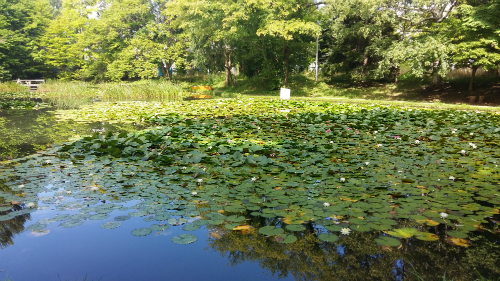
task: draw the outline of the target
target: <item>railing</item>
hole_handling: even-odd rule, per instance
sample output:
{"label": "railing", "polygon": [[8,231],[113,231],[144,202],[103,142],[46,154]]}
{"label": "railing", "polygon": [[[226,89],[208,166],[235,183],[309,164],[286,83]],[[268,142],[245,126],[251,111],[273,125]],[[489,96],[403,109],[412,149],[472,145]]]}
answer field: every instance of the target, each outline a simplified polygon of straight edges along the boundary
{"label": "railing", "polygon": [[30,87],[31,92],[32,91],[36,91],[38,88],[40,84],[45,83],[45,80],[43,79],[36,79],[26,80],[18,79],[13,81],[23,86]]}

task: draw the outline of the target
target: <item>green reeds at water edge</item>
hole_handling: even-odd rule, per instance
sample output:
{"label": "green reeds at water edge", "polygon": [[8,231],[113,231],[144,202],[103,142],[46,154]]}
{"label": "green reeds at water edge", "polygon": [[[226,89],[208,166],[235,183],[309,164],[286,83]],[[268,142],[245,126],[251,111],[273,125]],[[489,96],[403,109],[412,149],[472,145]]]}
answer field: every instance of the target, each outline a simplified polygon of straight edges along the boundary
{"label": "green reeds at water edge", "polygon": [[164,80],[146,80],[130,83],[105,83],[95,84],[84,82],[75,82],[49,81],[39,87],[38,91],[44,93],[46,98],[84,98],[100,100],[157,99],[173,101],[180,100],[186,95],[180,85]]}

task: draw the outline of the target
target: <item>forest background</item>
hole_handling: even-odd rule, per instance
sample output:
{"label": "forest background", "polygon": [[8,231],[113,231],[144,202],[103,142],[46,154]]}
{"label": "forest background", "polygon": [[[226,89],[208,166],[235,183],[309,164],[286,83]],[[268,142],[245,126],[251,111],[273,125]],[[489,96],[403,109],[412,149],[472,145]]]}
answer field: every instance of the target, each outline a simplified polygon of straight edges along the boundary
{"label": "forest background", "polygon": [[470,68],[472,73],[468,88],[472,90],[476,71],[481,68],[497,76],[500,62],[500,0],[327,0],[319,2],[310,0],[170,0],[0,0],[0,81],[28,78],[38,78],[100,82],[109,81],[130,81],[156,78],[160,71],[165,79],[172,79],[172,68],[176,74],[209,73],[224,73],[226,87],[237,83],[234,70],[242,77],[254,79],[270,91],[289,85],[291,74],[302,73],[315,64],[317,43],[319,42],[319,61],[322,79],[331,82],[340,77],[350,83],[368,82],[397,83],[400,78],[426,78],[434,88],[443,85],[443,77],[453,68]]}

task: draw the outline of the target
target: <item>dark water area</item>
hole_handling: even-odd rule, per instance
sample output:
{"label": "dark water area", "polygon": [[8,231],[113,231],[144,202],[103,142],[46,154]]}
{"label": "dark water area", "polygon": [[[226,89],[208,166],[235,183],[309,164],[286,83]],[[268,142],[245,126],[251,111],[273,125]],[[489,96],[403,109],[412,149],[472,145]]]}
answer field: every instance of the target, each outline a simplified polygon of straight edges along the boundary
{"label": "dark water area", "polygon": [[54,108],[44,108],[36,110],[24,110],[20,109],[6,110],[0,110],[0,161],[22,157],[50,148],[53,144],[66,142],[72,137],[84,135],[92,135],[96,133],[119,132],[126,132],[141,129],[141,127],[131,124],[112,124],[100,122],[88,123],[81,123],[73,121],[58,121],[53,112]]}
{"label": "dark water area", "polygon": [[[381,234],[374,231],[353,231],[348,235],[341,235],[336,244],[317,240],[318,235],[326,232],[324,227],[312,223],[304,224],[305,231],[295,233],[299,241],[283,245],[276,237],[260,235],[255,230],[243,231],[230,231],[222,225],[204,225],[188,232],[197,237],[197,242],[185,245],[173,243],[172,238],[187,232],[180,223],[170,223],[158,218],[160,214],[150,209],[142,215],[132,216],[131,211],[136,213],[145,205],[150,206],[156,202],[148,199],[139,200],[102,190],[87,190],[81,196],[76,192],[84,186],[92,188],[112,177],[112,173],[101,175],[89,174],[96,159],[86,159],[80,163],[64,161],[53,163],[51,148],[71,138],[98,133],[135,131],[142,128],[133,124],[83,123],[57,120],[51,108],[35,110],[0,110],[0,161],[35,155],[38,162],[15,178],[0,178],[0,280],[120,280],[444,280],[475,280],[481,276],[489,280],[497,280],[500,276],[500,263],[499,214],[494,215],[476,231],[470,233],[468,243],[448,243],[448,225],[428,227],[441,238],[437,241],[424,241],[416,239],[403,239],[399,247],[381,246],[373,241]],[[285,229],[285,224],[277,218],[256,217],[249,212],[244,212],[245,224],[254,226],[277,225]],[[9,197],[25,186],[36,196],[38,201],[34,207],[25,202],[12,202]],[[151,184],[148,174],[135,178],[133,174],[123,179],[145,189]],[[68,227],[64,223],[71,216],[80,216],[82,226]],[[105,229],[103,224],[115,222],[126,216],[131,216],[117,228]],[[153,229],[151,234],[144,236],[131,235],[136,229]],[[160,215],[167,217],[178,217],[181,210],[166,210]],[[201,221],[200,215],[192,215],[186,223]],[[98,168],[105,170],[106,163]],[[107,190],[114,189],[111,183]]]}

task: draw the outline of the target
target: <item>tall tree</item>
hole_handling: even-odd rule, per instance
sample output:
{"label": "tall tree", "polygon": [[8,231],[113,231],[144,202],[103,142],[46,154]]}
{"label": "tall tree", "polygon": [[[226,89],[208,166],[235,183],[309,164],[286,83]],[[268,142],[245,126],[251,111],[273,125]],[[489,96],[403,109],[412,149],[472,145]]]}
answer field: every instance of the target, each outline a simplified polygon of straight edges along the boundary
{"label": "tall tree", "polygon": [[43,76],[43,65],[38,64],[32,55],[37,51],[39,41],[52,16],[52,11],[48,0],[0,0],[0,40],[0,80],[4,81],[15,78],[33,78]]}
{"label": "tall tree", "polygon": [[477,69],[481,67],[486,70],[491,69],[498,69],[500,62],[500,0],[492,0],[477,6],[466,4],[460,5],[456,15],[450,19],[448,24],[453,29],[452,38],[453,50],[452,55],[453,61],[460,67],[468,67],[472,68],[472,74],[469,86],[469,91],[473,91],[473,85]]}

